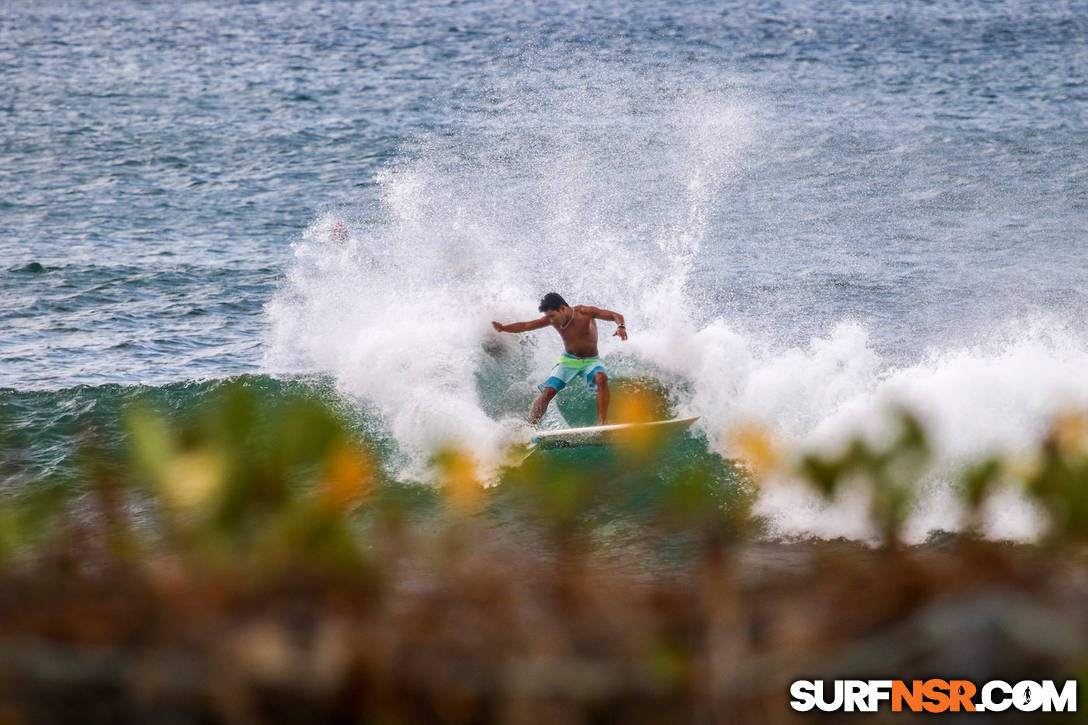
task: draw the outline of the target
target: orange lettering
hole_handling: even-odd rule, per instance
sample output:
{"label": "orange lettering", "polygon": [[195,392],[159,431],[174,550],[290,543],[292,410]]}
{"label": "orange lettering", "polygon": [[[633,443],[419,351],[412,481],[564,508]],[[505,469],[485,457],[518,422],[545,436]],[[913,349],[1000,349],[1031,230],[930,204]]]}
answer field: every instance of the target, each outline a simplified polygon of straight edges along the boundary
{"label": "orange lettering", "polygon": [[923,706],[927,712],[936,713],[945,712],[949,707],[949,698],[947,691],[949,688],[949,683],[941,679],[929,679],[923,685],[923,692],[924,696],[933,702],[925,702]]}
{"label": "orange lettering", "polygon": [[895,680],[892,685],[891,708],[893,712],[902,712],[904,699],[911,711],[918,712],[922,710],[923,704],[921,681],[917,680],[912,681],[912,687],[908,688],[903,680]]}
{"label": "orange lettering", "polygon": [[974,712],[975,708],[971,699],[976,694],[976,687],[972,682],[964,680],[954,680],[950,682],[950,709],[954,712],[959,712],[962,705],[963,711]]}

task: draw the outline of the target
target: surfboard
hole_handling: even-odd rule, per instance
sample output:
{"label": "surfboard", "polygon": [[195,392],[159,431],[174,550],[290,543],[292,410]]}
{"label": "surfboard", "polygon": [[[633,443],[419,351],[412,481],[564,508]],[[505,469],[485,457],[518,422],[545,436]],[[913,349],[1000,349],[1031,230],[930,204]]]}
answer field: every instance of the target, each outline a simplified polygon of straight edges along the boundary
{"label": "surfboard", "polygon": [[662,436],[677,434],[687,430],[700,416],[639,423],[612,424],[540,432],[530,441],[534,449],[575,448],[579,447],[635,444]]}

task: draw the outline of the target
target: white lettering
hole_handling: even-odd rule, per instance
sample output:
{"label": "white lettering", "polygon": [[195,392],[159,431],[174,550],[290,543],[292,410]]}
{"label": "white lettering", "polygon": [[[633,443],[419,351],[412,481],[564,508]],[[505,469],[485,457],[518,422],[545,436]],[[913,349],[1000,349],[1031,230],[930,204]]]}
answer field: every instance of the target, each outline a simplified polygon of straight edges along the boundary
{"label": "white lettering", "polygon": [[[816,708],[825,712],[878,712],[883,702],[891,702],[895,683],[891,680],[797,680],[790,684],[790,705],[794,711],[807,712]],[[1014,707],[1019,711],[1032,712],[1039,710],[1046,712],[1077,712],[1077,680],[1068,680],[1060,683],[1050,680],[1040,682],[1027,680],[1013,684],[1000,680],[992,680],[982,685],[977,699],[972,698],[975,712],[1002,712]],[[956,703],[964,691],[962,682],[952,688],[952,703]]]}
{"label": "white lettering", "polygon": [[798,680],[791,684],[790,691],[792,699],[790,703],[791,707],[796,711],[806,712],[812,709],[816,705],[815,690],[815,686],[812,681]]}
{"label": "white lettering", "polygon": [[1076,700],[1077,683],[1074,679],[1066,681],[1061,692],[1058,692],[1056,684],[1050,680],[1042,682],[1044,704],[1043,708],[1045,712],[1057,711],[1062,712],[1075,712],[1077,707]]}
{"label": "white lettering", "polygon": [[837,710],[842,707],[844,700],[844,692],[843,681],[836,680],[833,687],[834,699],[830,701],[825,700],[824,695],[824,681],[816,681],[817,690],[816,692],[817,702],[817,707],[821,710],[827,712],[832,712]]}
{"label": "white lettering", "polygon": [[[985,711],[1005,711],[1012,705],[1011,696],[1013,690],[1010,684],[1004,681],[998,680],[994,680],[985,684],[982,689],[981,696],[982,702],[985,706]],[[994,691],[1000,691],[1004,696],[997,700],[993,695]]]}
{"label": "white lettering", "polygon": [[1039,709],[1042,705],[1042,688],[1038,683],[1030,681],[1022,681],[1013,686],[1013,703],[1018,710],[1026,712],[1031,712]]}
{"label": "white lettering", "polygon": [[867,704],[868,697],[866,693],[867,689],[866,682],[859,680],[849,680],[845,682],[845,712],[861,711],[860,712],[868,711]]}
{"label": "white lettering", "polygon": [[868,707],[867,711],[872,712],[878,711],[880,706],[880,702],[886,700],[890,701],[891,697],[892,684],[892,680],[869,680],[869,686]]}

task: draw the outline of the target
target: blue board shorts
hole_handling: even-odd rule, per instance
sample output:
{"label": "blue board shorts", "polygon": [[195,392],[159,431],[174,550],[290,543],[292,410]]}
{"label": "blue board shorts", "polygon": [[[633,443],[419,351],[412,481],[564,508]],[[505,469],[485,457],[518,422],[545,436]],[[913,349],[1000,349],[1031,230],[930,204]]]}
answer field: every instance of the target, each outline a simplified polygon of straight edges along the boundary
{"label": "blue board shorts", "polygon": [[548,379],[537,386],[542,393],[546,387],[553,387],[557,392],[562,390],[571,380],[580,375],[584,375],[588,386],[593,390],[598,389],[593,377],[598,372],[607,372],[598,356],[585,358],[572,355],[568,353],[563,353],[559,361],[553,368]]}

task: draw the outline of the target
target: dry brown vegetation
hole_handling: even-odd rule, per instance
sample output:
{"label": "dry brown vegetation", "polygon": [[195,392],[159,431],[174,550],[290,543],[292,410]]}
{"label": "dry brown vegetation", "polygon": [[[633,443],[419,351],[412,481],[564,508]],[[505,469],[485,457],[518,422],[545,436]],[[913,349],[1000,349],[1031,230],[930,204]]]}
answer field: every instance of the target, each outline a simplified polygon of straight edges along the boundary
{"label": "dry brown vegetation", "polygon": [[[838,456],[804,458],[795,473],[829,495],[846,479],[872,487],[871,517],[884,537],[882,547],[842,541],[768,542],[748,508],[757,480],[711,455],[669,456],[676,443],[649,440],[622,452],[532,458],[492,488],[481,487],[471,461],[454,450],[435,457],[435,486],[410,486],[385,480],[378,453],[326,407],[305,398],[273,403],[239,386],[181,420],[169,420],[147,408],[129,411],[129,456],[108,459],[87,445],[84,486],[26,488],[5,494],[0,521],[0,723],[98,722],[772,722],[792,720],[787,689],[792,679],[842,677],[1029,679],[1078,676],[1088,661],[1088,563],[1082,543],[1088,535],[1088,457],[1076,419],[1059,421],[1020,482],[1053,522],[1047,539],[1031,546],[989,542],[968,533],[937,536],[923,546],[902,546],[897,538],[929,447],[922,427],[904,416],[899,438],[880,449],[858,441]],[[967,469],[959,486],[966,506],[976,511],[992,487],[1011,484],[1010,467],[995,459]],[[763,442],[751,433],[746,445],[757,454]]]}

